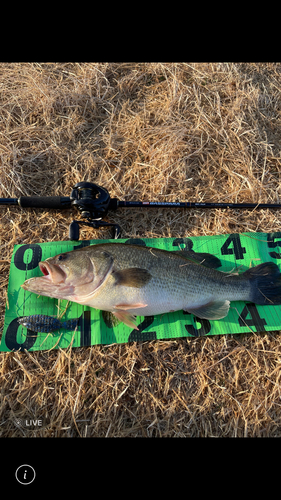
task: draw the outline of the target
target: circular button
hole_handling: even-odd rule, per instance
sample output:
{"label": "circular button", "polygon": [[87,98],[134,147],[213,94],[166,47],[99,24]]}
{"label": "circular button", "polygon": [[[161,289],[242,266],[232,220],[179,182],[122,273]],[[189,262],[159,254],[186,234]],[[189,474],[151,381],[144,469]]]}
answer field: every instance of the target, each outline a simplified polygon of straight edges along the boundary
{"label": "circular button", "polygon": [[36,475],[35,471],[32,466],[31,466],[27,464],[22,464],[24,465],[19,466],[17,470],[16,471],[15,476],[17,480],[20,484],[26,485],[31,484],[34,480]]}

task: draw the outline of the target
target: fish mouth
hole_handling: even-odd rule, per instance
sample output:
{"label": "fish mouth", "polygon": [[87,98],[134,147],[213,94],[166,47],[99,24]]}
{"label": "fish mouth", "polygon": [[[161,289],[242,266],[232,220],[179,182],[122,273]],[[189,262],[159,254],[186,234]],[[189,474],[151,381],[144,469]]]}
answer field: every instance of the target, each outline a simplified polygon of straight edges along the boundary
{"label": "fish mouth", "polygon": [[45,276],[50,276],[50,272],[47,266],[48,265],[46,265],[41,262],[39,263],[39,267],[41,271],[44,275]]}
{"label": "fish mouth", "polygon": [[74,291],[74,287],[65,283],[65,281],[67,276],[65,272],[57,266],[46,261],[38,263],[40,270],[43,274],[43,276],[35,277],[29,279],[24,282],[21,286],[23,289],[40,295],[56,298],[62,299],[72,295]]}
{"label": "fish mouth", "polygon": [[46,261],[42,262],[39,262],[39,267],[44,276],[42,278],[48,279],[54,284],[60,284],[65,283],[66,277],[67,277],[65,272],[59,267]]}

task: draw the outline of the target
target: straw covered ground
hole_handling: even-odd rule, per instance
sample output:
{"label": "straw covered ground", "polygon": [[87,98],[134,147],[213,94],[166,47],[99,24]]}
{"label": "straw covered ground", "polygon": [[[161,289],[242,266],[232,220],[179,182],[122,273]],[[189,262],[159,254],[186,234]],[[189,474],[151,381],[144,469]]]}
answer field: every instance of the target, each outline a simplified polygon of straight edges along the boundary
{"label": "straw covered ground", "polygon": [[[112,196],[121,200],[253,202],[280,202],[281,150],[281,64],[173,63],[1,63],[0,68],[1,111],[0,116],[0,197],[17,197],[21,195],[69,195],[74,184],[83,180],[89,180],[107,188]],[[280,390],[281,360],[280,333],[250,333],[243,336],[221,336],[163,341],[134,342],[126,344],[29,353],[0,353],[0,436],[5,437],[85,437],[108,436],[112,437],[281,436],[281,394]],[[280,212],[267,210],[244,211],[238,210],[121,210],[108,214],[108,219],[121,224],[123,237],[181,237],[259,231],[264,232],[281,231]],[[14,244],[62,240],[68,240],[68,226],[73,217],[73,210],[64,212],[0,207],[0,321],[3,326],[10,260]],[[16,419],[43,418],[44,427],[32,430],[15,424]],[[110,237],[109,230],[94,231],[85,227],[81,233],[81,239]]]}

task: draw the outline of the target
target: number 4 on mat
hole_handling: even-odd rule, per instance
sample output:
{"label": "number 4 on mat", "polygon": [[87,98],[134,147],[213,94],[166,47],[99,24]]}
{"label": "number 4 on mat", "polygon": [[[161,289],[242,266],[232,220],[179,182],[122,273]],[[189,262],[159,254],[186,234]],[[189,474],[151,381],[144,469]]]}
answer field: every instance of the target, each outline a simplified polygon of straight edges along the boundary
{"label": "number 4 on mat", "polygon": [[[222,246],[221,249],[221,254],[224,255],[232,255],[234,254],[236,259],[239,260],[244,259],[243,253],[244,255],[246,252],[246,248],[242,247],[239,234],[231,234],[226,240]],[[233,244],[233,248],[229,248],[229,247],[232,243]]]}
{"label": "number 4 on mat", "polygon": [[[250,304],[246,304],[238,318],[239,325],[242,327],[248,326],[249,327],[255,327],[257,331],[264,331],[264,326],[267,324],[265,319],[261,318],[258,312],[257,308],[255,304],[249,303]],[[249,320],[247,317],[250,316]]]}

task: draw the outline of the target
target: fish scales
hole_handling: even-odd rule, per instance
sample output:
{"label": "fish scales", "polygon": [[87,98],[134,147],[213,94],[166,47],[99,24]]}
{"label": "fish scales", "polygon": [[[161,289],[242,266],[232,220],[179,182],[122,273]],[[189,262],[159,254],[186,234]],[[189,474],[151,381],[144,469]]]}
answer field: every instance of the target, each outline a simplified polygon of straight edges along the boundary
{"label": "fish scales", "polygon": [[225,317],[228,313],[230,301],[241,300],[254,302],[258,304],[281,304],[281,278],[278,266],[271,262],[258,265],[240,274],[225,273],[216,269],[220,263],[217,258],[208,254],[197,254],[191,251],[168,251],[155,248],[117,243],[105,243],[85,247],[81,249],[57,255],[38,264],[44,276],[27,280],[22,286],[26,289],[43,295],[70,300],[99,309],[112,312],[117,318],[129,326],[135,326],[135,315],[150,316],[183,309],[201,318],[218,319]]}
{"label": "fish scales", "polygon": [[[228,295],[230,300],[243,300],[249,297],[250,285],[238,276],[230,276],[221,272],[201,266],[192,262],[187,262],[185,258],[163,250],[128,245],[120,251],[119,245],[115,244],[111,251],[115,258],[115,264],[118,269],[122,269],[130,267],[138,267],[147,269],[153,277],[144,288],[136,289],[123,287],[121,296],[129,302],[148,302],[148,307],[130,310],[132,314],[144,315],[161,314],[170,310],[176,310],[188,307],[196,307],[202,300],[207,301],[214,297],[218,299],[225,299]],[[101,290],[95,300],[96,307],[101,308],[105,301],[109,301],[110,296],[109,308],[113,307],[120,296],[120,290],[115,286],[114,273],[109,279],[106,287]],[[107,248],[105,243],[104,248]]]}

